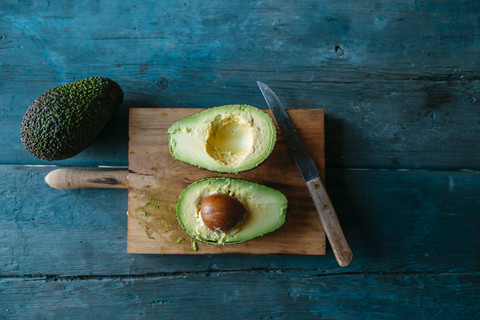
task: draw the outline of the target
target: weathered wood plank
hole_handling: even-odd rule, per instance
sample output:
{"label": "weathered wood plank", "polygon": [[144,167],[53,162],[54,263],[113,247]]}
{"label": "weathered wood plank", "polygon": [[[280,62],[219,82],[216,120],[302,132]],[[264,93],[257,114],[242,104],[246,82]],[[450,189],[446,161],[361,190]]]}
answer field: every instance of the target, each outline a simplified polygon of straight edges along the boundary
{"label": "weathered wood plank", "polygon": [[208,107],[231,103],[246,103],[265,107],[254,80],[263,80],[277,91],[286,105],[294,108],[308,106],[326,109],[327,167],[480,169],[480,151],[476,146],[480,132],[480,95],[479,51],[478,44],[480,3],[476,1],[435,2],[371,1],[360,4],[356,1],[264,1],[260,2],[230,1],[227,7],[221,2],[184,1],[181,5],[174,1],[91,1],[72,4],[68,1],[42,2],[3,1],[0,5],[3,15],[0,21],[0,124],[0,164],[43,163],[24,151],[19,139],[19,123],[28,105],[42,92],[63,83],[92,75],[110,76],[125,89],[126,101],[120,113],[95,144],[77,157],[57,163],[72,165],[127,165],[127,107]]}
{"label": "weathered wood plank", "polygon": [[[290,210],[283,226],[275,232],[253,240],[232,246],[213,246],[196,241],[199,251],[193,251],[191,241],[176,241],[187,238],[186,234],[179,225],[175,217],[175,209],[179,193],[194,181],[220,175],[207,170],[202,170],[174,159],[169,151],[168,129],[174,122],[201,111],[203,109],[157,109],[147,108],[145,109],[132,109],[130,113],[129,132],[129,147],[128,204],[129,212],[127,250],[130,253],[155,254],[223,254],[236,253],[259,254],[303,254],[320,255],[325,254],[325,233],[307,188],[288,149],[281,133],[278,134],[275,148],[266,161],[253,170],[236,174],[236,178],[250,181],[276,189],[286,196]],[[325,179],[324,136],[324,110],[302,110],[289,110],[290,117],[318,169],[321,177]],[[141,210],[149,213],[146,218]],[[233,175],[224,174],[229,178]]]}
{"label": "weathered wood plank", "polygon": [[[70,81],[94,75],[110,76],[124,87],[126,100],[119,113],[96,142],[77,157],[56,163],[64,165],[127,165],[128,107],[208,107],[231,103],[245,103],[265,107],[254,80],[264,81],[277,91],[284,104],[295,109],[307,106],[326,109],[326,168],[369,168],[480,169],[478,138],[480,134],[480,54],[478,45],[480,1],[359,1],[268,0],[259,2],[239,1],[143,1],[8,1],[0,1],[0,164],[46,164],[25,152],[19,138],[20,121],[28,105],[43,91]],[[126,253],[127,190],[52,190],[42,182],[48,168],[0,167],[0,318],[117,318],[120,310],[125,318],[210,318],[214,317],[237,319],[384,318],[474,319],[479,315],[480,215],[480,171],[432,171],[327,170],[327,186],[356,257],[349,269],[339,269],[328,247],[326,257],[225,255],[189,256],[130,255]]]}
{"label": "weathered wood plank", "polygon": [[80,279],[9,278],[0,280],[0,309],[5,319],[58,319],[71,318],[94,319],[152,319],[189,319],[193,316],[198,319],[330,319],[476,319],[480,311],[479,298],[480,274],[475,273],[409,274],[373,274],[325,275],[321,272],[247,272],[239,272],[160,275],[151,277]]}
{"label": "weathered wood plank", "polygon": [[346,269],[339,269],[329,247],[326,256],[239,255],[173,256],[127,254],[127,190],[53,190],[43,182],[43,178],[50,169],[34,167],[0,166],[0,213],[0,275],[44,274],[51,275],[84,275],[141,274],[163,272],[176,272],[254,269],[268,270],[301,269],[322,270],[327,273],[348,272],[453,272],[477,270],[480,263],[480,216],[479,203],[480,173],[469,171],[435,172],[429,171],[327,170],[327,187],[355,256],[351,265]]}

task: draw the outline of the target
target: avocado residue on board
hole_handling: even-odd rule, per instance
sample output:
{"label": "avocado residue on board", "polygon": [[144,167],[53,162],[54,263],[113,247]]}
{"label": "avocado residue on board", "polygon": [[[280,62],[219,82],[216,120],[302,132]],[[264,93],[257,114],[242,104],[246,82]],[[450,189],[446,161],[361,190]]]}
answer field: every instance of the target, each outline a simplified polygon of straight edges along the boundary
{"label": "avocado residue on board", "polygon": [[154,186],[150,186],[150,188],[144,188],[145,192],[139,195],[135,198],[135,202],[144,205],[134,208],[130,208],[129,218],[135,219],[144,229],[148,238],[154,240],[157,232],[169,233],[168,241],[169,239],[171,245],[190,246],[184,241],[185,233],[180,227],[176,218],[175,212],[175,208],[170,204],[165,201],[165,188],[158,188]]}

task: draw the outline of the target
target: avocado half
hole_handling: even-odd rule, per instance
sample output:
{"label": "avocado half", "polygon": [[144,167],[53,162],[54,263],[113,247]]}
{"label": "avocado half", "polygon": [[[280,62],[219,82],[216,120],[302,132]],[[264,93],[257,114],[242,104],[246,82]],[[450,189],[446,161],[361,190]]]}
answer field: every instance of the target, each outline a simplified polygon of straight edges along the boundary
{"label": "avocado half", "polygon": [[[239,179],[220,177],[202,179],[195,182],[186,187],[181,193],[177,202],[176,211],[177,218],[181,226],[187,234],[199,241],[205,243],[217,245],[237,244],[243,242],[254,239],[277,229],[285,223],[287,204],[287,199],[280,191],[255,183]],[[200,210],[203,199],[213,194],[225,194],[233,197],[242,203],[245,208],[247,213],[243,222],[234,229],[226,232],[217,230],[215,231],[210,230],[204,223],[201,217]]]}
{"label": "avocado half", "polygon": [[258,108],[247,105],[227,105],[209,109],[177,121],[168,129],[169,149],[174,158],[188,164],[212,171],[224,173],[236,173],[252,169],[259,165],[270,155],[274,148],[276,140],[276,129],[270,116]]}

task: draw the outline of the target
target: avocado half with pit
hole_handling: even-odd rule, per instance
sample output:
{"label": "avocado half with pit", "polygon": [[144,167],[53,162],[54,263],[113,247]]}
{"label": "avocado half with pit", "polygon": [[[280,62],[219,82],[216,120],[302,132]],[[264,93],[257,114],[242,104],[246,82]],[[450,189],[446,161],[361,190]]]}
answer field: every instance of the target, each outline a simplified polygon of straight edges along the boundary
{"label": "avocado half with pit", "polygon": [[267,159],[273,150],[276,142],[276,129],[270,116],[258,108],[247,105],[226,105],[205,110],[175,122],[168,130],[169,149],[174,158],[188,164],[212,171],[224,173],[236,173],[253,169]]}
{"label": "avocado half with pit", "polygon": [[176,213],[178,221],[187,234],[201,242],[218,245],[236,244],[254,239],[277,229],[284,224],[286,216],[287,199],[280,191],[255,183],[239,179],[220,177],[201,179],[191,184],[182,191],[177,202]]}

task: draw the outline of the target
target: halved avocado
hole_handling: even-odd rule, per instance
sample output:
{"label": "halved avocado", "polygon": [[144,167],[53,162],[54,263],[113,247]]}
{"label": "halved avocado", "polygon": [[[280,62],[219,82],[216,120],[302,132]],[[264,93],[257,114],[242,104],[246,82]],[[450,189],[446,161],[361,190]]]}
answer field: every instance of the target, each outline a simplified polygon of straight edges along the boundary
{"label": "halved avocado", "polygon": [[[201,242],[217,245],[235,244],[250,240],[275,230],[284,224],[286,216],[287,198],[279,191],[259,184],[244,180],[222,177],[200,179],[186,187],[181,193],[176,208],[176,213],[178,221],[187,234]],[[203,222],[201,208],[205,199],[213,195],[221,195],[232,197],[242,205],[246,212],[245,216],[231,229],[225,231],[219,230],[213,230]]]}
{"label": "halved avocado", "polygon": [[177,121],[168,129],[169,149],[174,158],[188,164],[212,171],[224,173],[236,173],[253,169],[264,161],[270,154],[274,148],[276,140],[276,129],[270,116],[258,108],[247,105],[228,105],[209,109]]}

